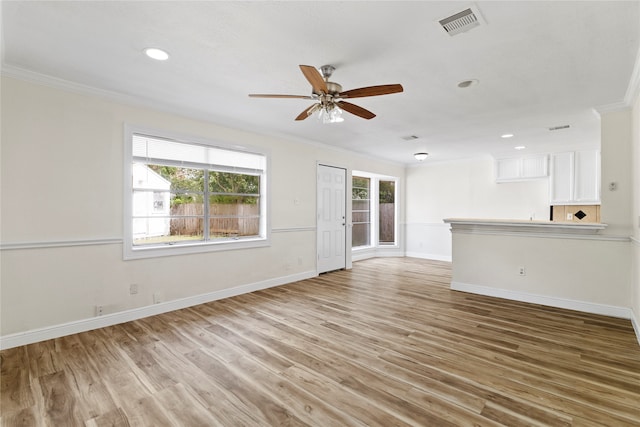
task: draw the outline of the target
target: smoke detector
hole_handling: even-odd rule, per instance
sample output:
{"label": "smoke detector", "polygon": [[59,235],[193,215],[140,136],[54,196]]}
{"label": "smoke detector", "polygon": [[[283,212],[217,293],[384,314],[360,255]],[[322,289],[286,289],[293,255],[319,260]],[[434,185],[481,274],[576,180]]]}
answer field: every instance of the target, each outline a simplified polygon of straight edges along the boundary
{"label": "smoke detector", "polygon": [[472,6],[438,21],[448,35],[453,36],[468,31],[485,23],[479,11],[476,7]]}

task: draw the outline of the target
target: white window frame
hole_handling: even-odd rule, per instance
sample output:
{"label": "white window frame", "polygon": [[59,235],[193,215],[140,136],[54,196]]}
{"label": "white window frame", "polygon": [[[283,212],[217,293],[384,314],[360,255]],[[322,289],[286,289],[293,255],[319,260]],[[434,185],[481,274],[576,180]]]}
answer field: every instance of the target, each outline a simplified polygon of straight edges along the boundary
{"label": "white window frame", "polygon": [[[371,210],[373,205],[372,195],[373,193],[373,179],[367,176],[352,174],[351,179],[351,217],[352,249],[368,248],[372,247],[373,241],[374,243],[372,232],[373,224],[372,222],[373,214]],[[353,190],[356,187],[353,187],[353,182],[354,178],[361,178],[369,180],[368,193],[368,208],[369,240],[368,238],[369,244],[363,245],[353,246],[353,237],[354,229],[357,224],[353,220],[354,209]],[[361,201],[364,199],[360,199]]]}
{"label": "white window frame", "polygon": [[[267,150],[235,145],[217,141],[155,129],[125,124],[124,129],[124,161],[123,174],[124,189],[123,212],[123,256],[124,260],[170,256],[263,247],[270,246],[271,235],[270,216],[270,154]],[[166,244],[134,246],[133,241],[133,187],[132,172],[133,158],[132,147],[133,135],[141,135],[188,144],[213,147],[226,150],[243,152],[265,156],[266,169],[261,176],[260,185],[260,230],[258,236],[245,237],[237,239],[230,239]]]}
{"label": "white window frame", "polygon": [[[352,181],[354,177],[370,178],[370,184],[369,194],[370,202],[370,245],[366,246],[362,246],[352,247],[352,252],[363,251],[374,248],[387,249],[392,249],[399,248],[399,237],[398,233],[399,227],[399,205],[398,201],[399,189],[399,178],[391,176],[382,175],[361,171],[354,170],[352,173]],[[379,181],[391,181],[395,182],[394,188],[395,190],[394,205],[394,243],[388,243],[380,244],[379,239]]]}
{"label": "white window frame", "polygon": [[[375,233],[376,243],[376,247],[383,248],[399,248],[398,238],[399,240],[398,231],[398,216],[399,212],[398,201],[398,188],[399,182],[398,178],[382,176],[377,176],[375,179],[375,186],[376,192],[375,205],[376,229]],[[385,181],[394,182],[394,229],[393,233],[394,239],[393,243],[381,243],[379,234],[380,226],[380,181]]]}

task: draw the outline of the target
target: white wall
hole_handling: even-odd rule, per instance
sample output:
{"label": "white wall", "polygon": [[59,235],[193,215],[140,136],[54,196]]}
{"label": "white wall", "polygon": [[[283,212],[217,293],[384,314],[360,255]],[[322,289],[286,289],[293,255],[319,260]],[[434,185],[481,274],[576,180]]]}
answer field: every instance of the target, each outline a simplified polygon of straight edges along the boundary
{"label": "white wall", "polygon": [[494,174],[494,160],[490,157],[429,164],[428,160],[420,166],[408,168],[406,174],[406,255],[416,257],[445,260],[451,260],[451,235],[448,225],[443,223],[443,218],[464,218],[527,219],[549,220],[549,204],[548,179],[496,184]]}
{"label": "white wall", "polygon": [[[614,111],[601,114],[601,222],[608,224],[605,234],[629,237],[632,233],[632,187],[633,183],[632,176],[632,143],[631,143],[633,123],[631,110],[627,108],[620,111]],[[616,183],[616,191],[609,190],[609,185],[612,181]]]}
{"label": "white wall", "polygon": [[[91,95],[57,89],[10,78],[3,77],[1,99],[1,224],[0,335],[4,337],[94,317],[96,304],[104,305],[106,314],[152,305],[154,293],[162,294],[166,302],[257,284],[262,287],[316,274],[316,245],[315,226],[317,162],[399,177],[402,183],[404,170],[403,166],[373,160],[343,151],[263,136],[136,106],[130,106]],[[270,247],[151,259],[122,261],[123,211],[123,128],[126,123],[230,143],[269,149],[271,153],[271,207],[272,243]],[[139,294],[129,296],[129,285],[138,284]],[[401,211],[399,221],[405,220]]]}
{"label": "white wall", "polygon": [[631,286],[632,290],[631,303],[634,315],[634,326],[640,342],[640,96],[636,96],[635,102],[631,116],[632,120],[632,167],[633,175],[632,194],[633,212],[631,220],[632,231],[632,281]]}

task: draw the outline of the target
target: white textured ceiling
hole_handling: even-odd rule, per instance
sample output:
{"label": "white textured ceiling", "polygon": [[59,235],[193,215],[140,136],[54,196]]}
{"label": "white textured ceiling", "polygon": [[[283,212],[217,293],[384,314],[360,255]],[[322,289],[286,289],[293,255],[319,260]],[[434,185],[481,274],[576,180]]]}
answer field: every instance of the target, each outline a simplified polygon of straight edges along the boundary
{"label": "white textured ceiling", "polygon": [[[607,1],[399,2],[266,2],[110,1],[104,2],[2,1],[3,73],[16,76],[36,73],[127,96],[158,107],[237,128],[304,141],[328,144],[402,163],[414,163],[412,152],[428,151],[431,161],[486,155],[515,155],[513,145],[527,145],[525,152],[554,151],[599,145],[599,119],[593,108],[624,101],[639,50],[640,12],[639,1]],[[404,86],[404,93],[351,100],[378,115],[369,121],[347,114],[343,123],[323,125],[313,117],[297,122],[293,119],[310,104],[306,99],[249,99],[248,93],[310,94],[310,87],[297,65],[335,65],[333,79],[346,90],[370,85],[399,83]],[[478,7],[485,24],[452,38],[436,22],[471,5]],[[171,54],[170,60],[162,63],[150,60],[141,53],[148,46],[162,47]],[[478,78],[479,84],[466,89],[457,88],[458,81]],[[569,130],[550,132],[548,127],[570,124]],[[507,141],[499,136],[507,132],[517,135]],[[402,140],[407,135],[419,136],[415,141]]]}

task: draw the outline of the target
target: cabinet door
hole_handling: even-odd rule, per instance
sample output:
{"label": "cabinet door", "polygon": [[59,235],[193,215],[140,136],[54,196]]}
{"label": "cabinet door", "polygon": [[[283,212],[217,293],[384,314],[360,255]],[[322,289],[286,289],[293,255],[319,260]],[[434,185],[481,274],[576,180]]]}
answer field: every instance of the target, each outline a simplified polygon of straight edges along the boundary
{"label": "cabinet door", "polygon": [[498,159],[496,162],[496,182],[512,180],[520,178],[521,174],[520,165],[520,158],[508,158],[506,159]]}
{"label": "cabinet door", "polygon": [[548,155],[534,155],[534,156],[511,158],[496,159],[495,165],[496,169],[496,182],[504,182],[521,181],[544,178],[548,176],[547,168],[548,168]]}
{"label": "cabinet door", "polygon": [[551,178],[550,182],[551,204],[557,204],[570,203],[573,199],[574,167],[574,152],[568,152],[566,153],[556,153],[551,156]]}
{"label": "cabinet door", "polygon": [[542,178],[548,176],[547,169],[547,155],[536,155],[538,156],[524,157],[522,160],[522,174],[523,178]]}
{"label": "cabinet door", "polygon": [[575,163],[575,187],[574,200],[577,202],[597,202],[600,198],[600,160],[599,152],[595,150],[579,151],[575,152],[574,165]]}

